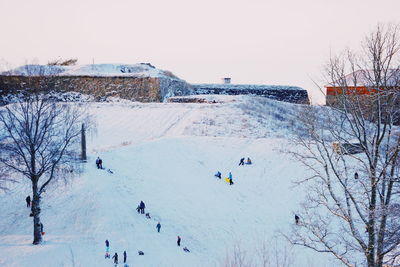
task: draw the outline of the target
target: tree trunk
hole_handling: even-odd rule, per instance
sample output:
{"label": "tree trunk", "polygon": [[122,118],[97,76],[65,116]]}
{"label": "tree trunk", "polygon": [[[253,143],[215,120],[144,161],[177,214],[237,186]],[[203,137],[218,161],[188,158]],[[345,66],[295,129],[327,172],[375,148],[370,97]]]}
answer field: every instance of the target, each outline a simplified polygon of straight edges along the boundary
{"label": "tree trunk", "polygon": [[87,160],[86,149],[86,140],[85,129],[85,125],[86,124],[82,123],[81,134],[81,159],[82,161],[86,161]]}
{"label": "tree trunk", "polygon": [[33,221],[34,237],[33,244],[36,245],[41,243],[42,241],[42,235],[40,217],[40,211],[41,213],[40,204],[40,196],[38,190],[38,185],[37,181],[32,181],[33,199],[31,205],[31,209],[33,216]]}

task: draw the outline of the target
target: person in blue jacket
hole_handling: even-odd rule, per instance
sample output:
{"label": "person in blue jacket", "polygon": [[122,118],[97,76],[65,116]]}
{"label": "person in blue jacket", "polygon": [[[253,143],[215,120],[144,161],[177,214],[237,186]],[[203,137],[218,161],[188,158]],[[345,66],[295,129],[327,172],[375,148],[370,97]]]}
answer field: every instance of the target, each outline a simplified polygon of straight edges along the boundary
{"label": "person in blue jacket", "polygon": [[233,185],[232,176],[231,172],[229,172],[229,181],[230,185]]}
{"label": "person in blue jacket", "polygon": [[215,174],[215,178],[216,177],[220,179],[221,179],[221,173],[219,171]]}
{"label": "person in blue jacket", "polygon": [[160,232],[161,225],[159,221],[158,224],[156,226],[158,232]]}

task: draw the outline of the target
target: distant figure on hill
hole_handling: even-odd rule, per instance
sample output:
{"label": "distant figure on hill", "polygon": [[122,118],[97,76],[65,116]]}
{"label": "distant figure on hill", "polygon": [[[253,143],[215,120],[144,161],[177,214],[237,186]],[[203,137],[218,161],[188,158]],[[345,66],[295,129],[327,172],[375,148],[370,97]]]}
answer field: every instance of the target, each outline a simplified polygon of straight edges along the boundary
{"label": "distant figure on hill", "polygon": [[221,179],[221,173],[219,171],[215,174],[215,178],[216,177],[220,179]]}
{"label": "distant figure on hill", "polygon": [[45,234],[44,231],[43,225],[44,224],[40,223],[40,229],[42,236]]}
{"label": "distant figure on hill", "polygon": [[180,246],[181,241],[181,237],[179,236],[177,236],[177,245]]}
{"label": "distant figure on hill", "polygon": [[143,214],[145,213],[145,204],[142,200],[139,205],[140,213]]}
{"label": "distant figure on hill", "polygon": [[145,215],[147,219],[151,219],[151,217],[149,213],[146,213]]}
{"label": "distant figure on hill", "polygon": [[31,204],[31,200],[30,195],[26,197],[26,200],[27,208],[29,208]]}
{"label": "distant figure on hill", "polygon": [[182,249],[186,252],[190,252],[190,250],[186,247],[185,247]]}
{"label": "distant figure on hill", "polygon": [[244,162],[245,158],[241,158],[240,161],[239,166],[242,165],[244,165]]}
{"label": "distant figure on hill", "polygon": [[127,258],[127,254],[125,250],[123,254],[124,259],[124,263],[126,263]]}
{"label": "distant figure on hill", "polygon": [[139,204],[136,209],[139,214],[140,214],[140,204]]}
{"label": "distant figure on hill", "polygon": [[299,217],[298,215],[295,215],[295,222],[297,226],[299,223],[300,218]]}
{"label": "distant figure on hill", "polygon": [[252,163],[252,162],[248,156],[246,164],[249,165],[253,164]]}
{"label": "distant figure on hill", "polygon": [[99,170],[100,168],[100,164],[99,166],[100,162],[100,158],[98,157],[96,160],[96,165]]}
{"label": "distant figure on hill", "polygon": [[109,249],[109,242],[107,239],[105,242],[106,247],[106,251],[105,258],[110,258]]}
{"label": "distant figure on hill", "polygon": [[360,177],[359,176],[357,172],[355,172],[354,177],[356,180]]}
{"label": "distant figure on hill", "polygon": [[103,169],[102,163],[102,159],[100,157],[99,160],[99,168],[102,169]]}
{"label": "distant figure on hill", "polygon": [[233,185],[232,176],[231,172],[229,172],[229,178],[228,176],[229,180],[229,184],[232,185]]}
{"label": "distant figure on hill", "polygon": [[114,263],[116,267],[118,264],[118,254],[115,252],[114,256],[111,258],[114,259]]}
{"label": "distant figure on hill", "polygon": [[159,221],[158,224],[156,226],[158,232],[160,232],[161,225]]}

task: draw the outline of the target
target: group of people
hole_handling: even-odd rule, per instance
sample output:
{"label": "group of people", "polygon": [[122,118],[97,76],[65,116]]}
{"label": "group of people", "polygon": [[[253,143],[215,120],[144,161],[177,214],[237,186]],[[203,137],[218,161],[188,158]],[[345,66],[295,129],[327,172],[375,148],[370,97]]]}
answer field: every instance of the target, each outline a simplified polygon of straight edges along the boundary
{"label": "group of people", "polygon": [[143,214],[145,214],[145,207],[146,207],[144,202],[142,200],[137,207],[136,209],[138,213]]}
{"label": "group of people", "polygon": [[[110,258],[109,250],[110,244],[110,243],[107,239],[105,242],[106,247],[106,251],[105,258]],[[123,253],[123,259],[124,267],[129,267],[127,263],[127,254],[125,250]],[[116,251],[112,258],[113,261],[115,266],[119,265],[118,264],[118,254]]]}
{"label": "group of people", "polygon": [[246,162],[245,163],[245,158],[241,158],[239,164],[239,166],[247,164],[245,165],[251,165],[252,163],[251,159],[248,157]]}
{"label": "group of people", "polygon": [[[150,215],[149,213],[145,213],[145,204],[142,200],[136,209],[139,214],[146,214],[146,218],[151,219]],[[157,232],[160,233],[161,225],[161,224],[159,221],[156,226]],[[181,237],[179,236],[177,236],[177,246],[181,247],[180,246],[181,244]],[[186,252],[190,252],[190,250],[186,247],[185,247],[182,249]],[[141,251],[139,251],[139,255],[143,255],[145,254],[140,254],[140,252],[144,253]]]}
{"label": "group of people", "polygon": [[[234,184],[232,178],[233,177],[231,172],[230,171],[227,178],[228,180],[230,185],[233,185]],[[220,179],[221,179],[221,173],[222,172],[218,171],[217,172],[214,176]]]}

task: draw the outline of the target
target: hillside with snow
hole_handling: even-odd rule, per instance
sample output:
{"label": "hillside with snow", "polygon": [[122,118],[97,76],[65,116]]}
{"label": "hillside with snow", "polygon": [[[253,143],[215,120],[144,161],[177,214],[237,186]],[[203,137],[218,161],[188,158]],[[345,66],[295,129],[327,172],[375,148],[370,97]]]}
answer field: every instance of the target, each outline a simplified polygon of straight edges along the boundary
{"label": "hillside with snow", "polygon": [[[105,249],[104,240],[109,239],[111,256],[117,251],[121,262],[123,250],[127,252],[129,266],[147,267],[166,266],[184,267],[193,266],[226,266],[227,258],[232,259],[240,250],[247,260],[260,267],[263,254],[269,258],[270,266],[318,267],[337,266],[330,258],[298,247],[292,247],[279,235],[279,231],[287,231],[294,223],[294,215],[305,193],[294,187],[292,181],[306,175],[307,169],[282,152],[291,144],[287,140],[295,133],[301,133],[302,128],[294,116],[299,106],[258,97],[242,96],[205,96],[209,101],[205,103],[138,103],[128,102],[102,103],[88,103],[88,111],[96,119],[96,128],[88,139],[89,160],[82,168],[82,173],[66,184],[62,181],[53,184],[44,197],[41,218],[45,230],[44,243],[39,246],[32,246],[32,220],[25,205],[25,197],[31,192],[28,181],[8,185],[11,190],[0,193],[0,246],[2,251],[0,266],[14,267],[49,266],[113,266],[112,261],[104,258]],[[151,220],[136,212],[136,208],[142,199],[146,205],[146,212],[150,212]],[[232,171],[234,186],[213,176],[218,170],[225,177]],[[253,165],[237,166],[241,157],[252,158]],[[94,162],[99,155],[102,159],[105,170],[97,169]],[[182,238],[181,248],[176,245],[177,235]],[[160,233],[155,229],[158,222],[162,223]],[[182,247],[187,247],[191,252],[183,252]],[[139,250],[145,253],[141,256],[137,255]]]}

